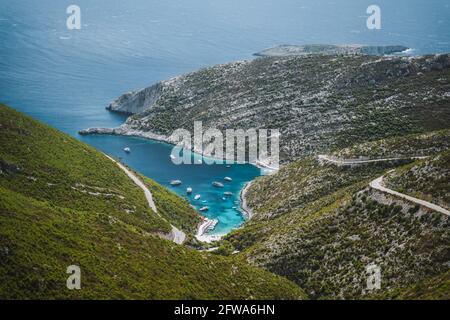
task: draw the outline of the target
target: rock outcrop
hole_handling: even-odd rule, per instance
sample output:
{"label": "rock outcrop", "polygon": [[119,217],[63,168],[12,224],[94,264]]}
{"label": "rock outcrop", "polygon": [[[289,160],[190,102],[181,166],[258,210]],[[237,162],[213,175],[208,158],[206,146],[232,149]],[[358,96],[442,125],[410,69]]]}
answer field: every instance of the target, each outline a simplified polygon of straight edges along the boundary
{"label": "rock outcrop", "polygon": [[268,57],[295,56],[299,56],[315,54],[324,54],[328,55],[341,54],[360,54],[381,56],[384,55],[398,54],[404,52],[410,48],[398,45],[392,46],[375,46],[353,45],[334,45],[312,44],[310,45],[282,45],[266,49],[255,54],[255,56]]}
{"label": "rock outcrop", "polygon": [[112,111],[129,114],[133,114],[145,111],[146,110],[151,107],[152,104],[156,102],[161,95],[164,86],[164,82],[161,82],[146,88],[137,91],[129,92],[121,96],[110,104],[106,109]]}

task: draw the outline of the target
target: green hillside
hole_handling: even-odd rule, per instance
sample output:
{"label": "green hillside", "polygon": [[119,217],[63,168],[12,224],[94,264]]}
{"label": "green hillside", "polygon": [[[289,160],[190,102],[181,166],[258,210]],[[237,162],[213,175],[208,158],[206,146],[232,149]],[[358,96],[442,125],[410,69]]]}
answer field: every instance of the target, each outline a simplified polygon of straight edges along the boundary
{"label": "green hillside", "polygon": [[[336,152],[335,156],[354,158],[361,156],[378,159],[372,149],[384,150],[382,155],[406,155],[407,151],[419,151],[432,157],[427,160],[394,161],[348,166],[339,166],[312,158],[297,161],[280,169],[276,174],[259,178],[251,186],[246,194],[247,202],[253,212],[253,217],[245,226],[229,235],[224,244],[233,247],[228,251],[240,250],[239,257],[243,260],[289,278],[299,284],[314,299],[394,298],[441,299],[450,296],[448,273],[450,262],[450,217],[420,207],[414,204],[382,193],[369,187],[369,182],[395,168],[387,177],[392,177],[392,183],[401,182],[403,189],[417,196],[417,188],[426,192],[426,198],[438,203],[445,202],[448,196],[448,152],[449,130],[432,133],[393,138],[362,145]],[[381,268],[382,288],[373,292],[366,291],[366,266],[373,262]]]}
{"label": "green hillside", "polygon": [[[47,299],[61,298],[82,299],[94,298],[107,299],[135,298],[140,299],[215,298],[220,299],[295,299],[304,297],[302,290],[290,281],[232,258],[202,253],[173,243],[160,237],[171,230],[170,222],[186,232],[192,232],[198,220],[197,214],[186,202],[149,179],[145,180],[152,191],[160,216],[149,210],[143,193],[116,164],[99,152],[69,136],[36,121],[0,104],[0,299],[30,298]],[[70,265],[78,265],[81,269],[81,290],[67,290],[66,285],[66,268]]]}

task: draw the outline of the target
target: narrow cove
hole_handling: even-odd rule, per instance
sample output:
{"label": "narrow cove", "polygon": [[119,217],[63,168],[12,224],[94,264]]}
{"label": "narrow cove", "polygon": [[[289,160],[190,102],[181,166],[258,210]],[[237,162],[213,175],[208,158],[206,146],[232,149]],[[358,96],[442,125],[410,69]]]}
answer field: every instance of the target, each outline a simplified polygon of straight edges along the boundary
{"label": "narrow cove", "polygon": [[[213,230],[207,233],[213,235],[223,235],[240,226],[246,220],[241,207],[240,193],[247,183],[259,176],[265,174],[265,170],[249,164],[236,164],[230,165],[220,164],[206,165],[208,164],[177,165],[173,164],[170,156],[173,146],[163,142],[134,137],[103,135],[89,135],[80,138],[85,142],[118,159],[123,163],[161,184],[185,199],[198,210],[207,206],[210,210],[201,212],[201,215],[211,219],[217,219],[218,223]],[[216,180],[223,184],[224,188],[216,188],[212,184]],[[182,184],[174,187],[169,183],[173,180],[180,180]],[[130,148],[130,153],[123,152],[125,147]],[[191,195],[186,192],[187,188],[192,188]],[[224,177],[229,177],[232,181],[226,181]],[[200,199],[195,199],[195,195],[200,195]]]}

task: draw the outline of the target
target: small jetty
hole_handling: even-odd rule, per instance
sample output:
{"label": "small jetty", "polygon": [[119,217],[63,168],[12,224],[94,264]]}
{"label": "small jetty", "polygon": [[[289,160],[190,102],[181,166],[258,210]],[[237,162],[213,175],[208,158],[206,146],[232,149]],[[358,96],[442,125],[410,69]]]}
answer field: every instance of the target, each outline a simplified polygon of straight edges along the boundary
{"label": "small jetty", "polygon": [[191,187],[189,187],[186,189],[186,193],[188,194],[192,194],[193,191]]}
{"label": "small jetty", "polygon": [[178,180],[172,180],[170,183],[171,186],[178,186],[182,184],[182,181]]}
{"label": "small jetty", "polygon": [[209,231],[214,230],[219,221],[216,219],[211,220],[207,219],[209,220],[207,225],[206,226],[206,231]]}
{"label": "small jetty", "polygon": [[230,177],[224,177],[224,180],[228,182],[231,182],[232,180],[232,178]]}
{"label": "small jetty", "polygon": [[211,242],[220,240],[221,236],[217,235],[208,235],[207,233],[210,231],[214,230],[219,221],[216,219],[209,219],[205,217],[204,217],[198,227],[196,237],[199,241],[210,243]]}
{"label": "small jetty", "polygon": [[195,194],[194,200],[199,200],[201,197],[200,193],[199,195],[198,193],[196,196]]}
{"label": "small jetty", "polygon": [[215,187],[218,188],[223,188],[224,186],[222,183],[215,181],[211,184]]}
{"label": "small jetty", "polygon": [[125,153],[130,153],[131,151],[132,150],[128,147],[126,147],[123,149]]}

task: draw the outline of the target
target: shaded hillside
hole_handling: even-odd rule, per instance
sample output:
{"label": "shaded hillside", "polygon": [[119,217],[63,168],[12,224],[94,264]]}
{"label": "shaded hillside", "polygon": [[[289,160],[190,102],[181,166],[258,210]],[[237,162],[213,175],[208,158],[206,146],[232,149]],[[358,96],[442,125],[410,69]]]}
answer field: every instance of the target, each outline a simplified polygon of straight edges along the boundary
{"label": "shaded hillside", "polygon": [[[229,299],[293,299],[305,297],[303,292],[290,281],[239,261],[196,251],[173,243],[159,236],[170,232],[170,222],[189,232],[196,225],[197,214],[185,201],[150,180],[145,179],[152,191],[160,216],[150,210],[143,193],[116,164],[99,152],[67,135],[31,119],[0,104],[0,244],[0,299],[45,299],[80,298],[121,299],[125,298],[148,299],[202,298]],[[66,287],[66,268],[70,265],[78,265],[81,269],[81,290],[70,291]]]}

